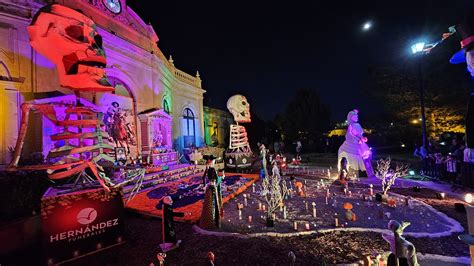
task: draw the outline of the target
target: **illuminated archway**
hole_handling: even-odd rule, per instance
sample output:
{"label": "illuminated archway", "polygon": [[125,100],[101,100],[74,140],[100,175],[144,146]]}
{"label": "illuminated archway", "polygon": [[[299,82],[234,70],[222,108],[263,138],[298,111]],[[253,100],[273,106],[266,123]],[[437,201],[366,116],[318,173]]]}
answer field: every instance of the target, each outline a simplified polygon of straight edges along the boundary
{"label": "illuminated archway", "polygon": [[193,111],[189,108],[185,108],[183,111],[183,126],[182,131],[184,142],[184,147],[186,148],[195,147],[196,145],[196,132],[195,123],[196,125],[195,119],[196,119]]}

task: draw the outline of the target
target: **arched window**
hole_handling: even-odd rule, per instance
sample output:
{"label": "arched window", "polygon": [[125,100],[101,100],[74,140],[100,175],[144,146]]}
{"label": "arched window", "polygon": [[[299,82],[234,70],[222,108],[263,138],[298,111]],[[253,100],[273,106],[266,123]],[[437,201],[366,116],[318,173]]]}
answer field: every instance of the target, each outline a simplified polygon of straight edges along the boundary
{"label": "arched window", "polygon": [[187,148],[194,146],[195,146],[195,118],[194,114],[191,109],[187,108],[185,108],[183,114],[183,131],[184,143],[184,147]]}
{"label": "arched window", "polygon": [[168,114],[170,114],[170,110],[168,101],[166,100],[168,99],[163,99],[163,107],[164,111]]}
{"label": "arched window", "polygon": [[111,85],[115,88],[115,91],[112,93],[114,94],[132,98],[134,98],[131,92],[131,90],[124,82],[117,78],[113,77],[108,77],[108,80]]}

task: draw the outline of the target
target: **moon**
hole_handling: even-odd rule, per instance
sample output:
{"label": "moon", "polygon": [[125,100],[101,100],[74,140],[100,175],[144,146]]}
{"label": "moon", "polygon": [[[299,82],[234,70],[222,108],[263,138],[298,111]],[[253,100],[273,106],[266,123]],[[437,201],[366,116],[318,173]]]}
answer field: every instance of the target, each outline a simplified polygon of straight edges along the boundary
{"label": "moon", "polygon": [[365,22],[362,27],[363,32],[364,31],[367,31],[371,29],[372,25],[373,24],[369,21],[367,22]]}

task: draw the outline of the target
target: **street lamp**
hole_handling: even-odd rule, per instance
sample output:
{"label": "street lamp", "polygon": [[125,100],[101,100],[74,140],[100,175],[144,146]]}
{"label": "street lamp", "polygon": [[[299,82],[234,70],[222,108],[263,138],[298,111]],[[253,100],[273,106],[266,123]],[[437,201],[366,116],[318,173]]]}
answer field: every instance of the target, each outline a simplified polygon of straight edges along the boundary
{"label": "street lamp", "polygon": [[418,58],[418,77],[419,81],[420,99],[421,115],[422,135],[422,139],[423,147],[426,151],[427,148],[426,143],[427,145],[426,123],[425,113],[424,92],[424,85],[422,67],[422,58],[424,54],[425,43],[423,42],[418,42],[420,43],[413,44],[411,47],[412,53],[416,55]]}

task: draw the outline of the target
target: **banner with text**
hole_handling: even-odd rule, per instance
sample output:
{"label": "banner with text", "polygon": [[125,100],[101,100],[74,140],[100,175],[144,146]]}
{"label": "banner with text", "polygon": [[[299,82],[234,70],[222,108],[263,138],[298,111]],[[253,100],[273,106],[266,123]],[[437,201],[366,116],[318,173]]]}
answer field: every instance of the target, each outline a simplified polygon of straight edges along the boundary
{"label": "banner with text", "polygon": [[57,190],[50,188],[43,197],[41,209],[42,213],[43,245],[46,263],[49,265],[79,257],[118,244],[123,243],[123,204],[121,191],[115,191],[107,193],[101,188],[70,193],[61,195],[57,195]]}

